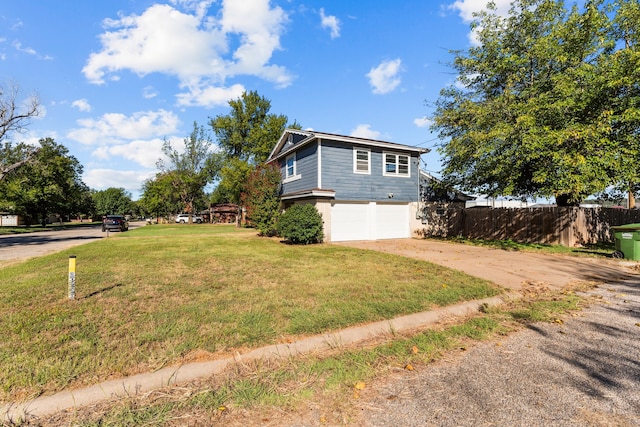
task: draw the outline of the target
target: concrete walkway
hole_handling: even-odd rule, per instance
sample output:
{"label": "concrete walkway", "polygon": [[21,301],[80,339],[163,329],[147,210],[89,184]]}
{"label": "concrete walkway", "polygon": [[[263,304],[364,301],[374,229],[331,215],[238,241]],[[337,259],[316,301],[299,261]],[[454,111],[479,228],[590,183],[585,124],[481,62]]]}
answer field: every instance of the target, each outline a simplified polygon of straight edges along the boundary
{"label": "concrete walkway", "polygon": [[134,395],[169,386],[185,384],[197,379],[215,376],[234,364],[259,359],[284,358],[354,345],[376,338],[385,337],[392,338],[395,333],[416,330],[455,316],[463,316],[477,311],[481,304],[498,305],[508,299],[517,298],[528,283],[545,283],[554,287],[562,287],[573,281],[580,280],[602,281],[629,278],[633,274],[624,268],[625,262],[569,257],[559,257],[498,250],[438,242],[408,239],[399,241],[349,242],[349,246],[388,252],[422,259],[448,266],[489,280],[512,290],[504,296],[469,302],[437,310],[410,315],[307,338],[292,343],[272,345],[224,359],[186,364],[181,366],[168,367],[153,372],[105,382],[86,388],[65,391],[24,402],[20,402],[0,407],[0,420],[8,422],[50,415],[59,411],[82,407],[108,400]]}

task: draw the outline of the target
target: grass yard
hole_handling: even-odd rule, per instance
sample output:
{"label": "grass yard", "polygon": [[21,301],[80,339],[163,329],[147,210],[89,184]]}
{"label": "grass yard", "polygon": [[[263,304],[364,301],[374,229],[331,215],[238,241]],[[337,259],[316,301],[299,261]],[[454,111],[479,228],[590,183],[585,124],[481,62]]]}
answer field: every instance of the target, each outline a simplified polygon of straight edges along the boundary
{"label": "grass yard", "polygon": [[177,426],[188,425],[254,425],[257,419],[264,425],[278,425],[281,418],[287,414],[305,414],[312,408],[321,412],[313,418],[322,425],[350,425],[362,408],[358,403],[360,390],[378,387],[402,371],[422,370],[429,364],[470,348],[483,341],[494,340],[498,346],[503,337],[526,327],[533,322],[562,322],[561,318],[574,314],[589,302],[573,292],[589,289],[590,285],[576,285],[576,289],[551,292],[547,291],[508,303],[500,307],[486,307],[475,315],[411,334],[395,336],[393,340],[380,342],[373,341],[351,349],[338,349],[333,352],[283,359],[239,363],[224,374],[178,387],[168,387],[151,392],[76,410],[55,414],[34,424],[43,427],[67,425],[93,427],[132,425]]}
{"label": "grass yard", "polygon": [[[58,253],[0,268],[0,400],[5,402],[28,398],[142,372],[185,361],[207,358],[349,326],[499,294],[502,290],[485,281],[433,264],[376,252],[330,245],[290,246],[276,240],[256,237],[254,230],[205,225],[159,225],[147,226]],[[77,255],[76,301],[67,300],[68,257]]]}

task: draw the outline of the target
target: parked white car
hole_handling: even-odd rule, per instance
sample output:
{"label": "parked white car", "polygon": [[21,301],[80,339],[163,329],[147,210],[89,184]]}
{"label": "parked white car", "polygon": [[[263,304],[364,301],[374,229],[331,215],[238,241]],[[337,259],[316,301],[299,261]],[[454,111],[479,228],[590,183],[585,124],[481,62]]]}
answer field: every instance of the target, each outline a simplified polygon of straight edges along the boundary
{"label": "parked white car", "polygon": [[188,223],[189,221],[189,216],[191,216],[193,224],[194,223],[202,223],[203,221],[202,217],[197,215],[183,214],[178,214],[176,217],[175,222],[178,223]]}

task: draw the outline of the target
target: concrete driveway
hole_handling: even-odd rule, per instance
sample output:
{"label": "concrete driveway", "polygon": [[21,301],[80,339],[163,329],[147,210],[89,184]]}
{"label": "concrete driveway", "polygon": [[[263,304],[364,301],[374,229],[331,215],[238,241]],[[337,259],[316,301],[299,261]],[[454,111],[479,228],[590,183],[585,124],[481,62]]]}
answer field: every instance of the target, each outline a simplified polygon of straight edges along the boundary
{"label": "concrete driveway", "polygon": [[392,240],[343,242],[337,244],[347,246],[384,252],[428,261],[467,273],[493,282],[510,289],[517,290],[526,284],[543,284],[556,289],[576,281],[589,281],[606,282],[624,280],[635,276],[629,268],[637,265],[624,260],[537,254],[533,253],[512,251],[430,240],[416,239],[396,239]]}

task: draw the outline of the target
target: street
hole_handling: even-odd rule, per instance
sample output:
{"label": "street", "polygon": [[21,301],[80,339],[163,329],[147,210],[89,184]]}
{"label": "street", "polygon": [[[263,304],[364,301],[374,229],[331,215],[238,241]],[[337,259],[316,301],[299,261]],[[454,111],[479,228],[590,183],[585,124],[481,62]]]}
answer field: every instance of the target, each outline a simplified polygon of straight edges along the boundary
{"label": "street", "polygon": [[[47,231],[28,233],[4,235],[0,235],[0,267],[10,262],[22,260],[33,257],[40,256],[90,242],[107,236],[106,232],[102,233],[100,225],[86,227],[70,227],[64,230]],[[130,230],[143,224],[142,222],[136,223],[131,221]]]}

